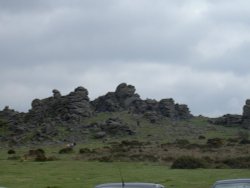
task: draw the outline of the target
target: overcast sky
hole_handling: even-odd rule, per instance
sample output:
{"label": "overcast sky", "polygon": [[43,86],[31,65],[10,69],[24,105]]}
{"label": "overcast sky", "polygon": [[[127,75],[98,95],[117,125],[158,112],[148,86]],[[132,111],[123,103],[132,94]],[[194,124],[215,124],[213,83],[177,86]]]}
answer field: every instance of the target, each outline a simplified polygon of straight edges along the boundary
{"label": "overcast sky", "polygon": [[88,89],[91,100],[110,91],[114,91],[117,85],[122,82],[134,85],[142,99],[153,98],[158,100],[164,98],[173,98],[175,102],[187,104],[194,115],[219,116],[227,113],[240,114],[246,99],[250,97],[250,0],[245,0],[104,0],[0,0],[0,94],[0,109],[7,105],[18,111],[27,111],[30,107],[31,101],[35,98],[44,98],[52,95],[52,89],[58,89],[64,96],[78,86],[82,86]]}

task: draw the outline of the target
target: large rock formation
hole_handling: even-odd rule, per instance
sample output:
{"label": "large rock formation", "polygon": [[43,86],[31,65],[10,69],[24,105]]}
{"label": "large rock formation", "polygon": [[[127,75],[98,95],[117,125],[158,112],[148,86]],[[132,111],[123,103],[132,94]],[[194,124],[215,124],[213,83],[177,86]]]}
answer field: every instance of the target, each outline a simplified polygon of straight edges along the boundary
{"label": "large rock formation", "polygon": [[[13,143],[20,143],[28,138],[24,135],[29,135],[29,139],[33,142],[40,142],[52,139],[59,134],[62,129],[67,132],[73,132],[73,137],[81,137],[81,128],[85,126],[84,120],[91,117],[97,113],[104,112],[113,112],[126,111],[131,114],[138,114],[147,118],[150,122],[154,123],[165,116],[173,120],[186,119],[191,117],[188,107],[185,105],[176,104],[173,99],[163,99],[159,101],[151,99],[142,100],[139,95],[135,93],[136,90],[134,86],[123,83],[118,86],[114,92],[109,92],[105,95],[98,98],[91,102],[88,96],[88,91],[83,87],[78,87],[67,95],[63,96],[57,89],[52,90],[53,96],[43,99],[34,99],[31,104],[31,109],[26,113],[22,113],[12,110],[7,107],[2,111],[0,111],[0,126],[7,125],[6,132],[9,132]],[[119,120],[110,119],[99,127],[99,131],[97,136],[102,137],[106,135],[119,134],[125,133],[130,135],[135,133],[130,129],[129,126]],[[5,138],[0,136],[0,140],[6,140]],[[90,126],[86,132],[92,129]]]}
{"label": "large rock formation", "polygon": [[140,96],[137,94],[135,94],[135,87],[131,85],[128,85],[124,83],[122,83],[117,87],[115,92],[109,92],[105,95],[98,98],[93,101],[92,104],[93,105],[96,112],[113,112],[117,111],[128,110],[132,105],[135,101],[140,100]]}
{"label": "large rock formation", "polygon": [[171,119],[187,119],[192,117],[188,108],[186,105],[175,104],[173,98],[167,99],[163,99],[159,101],[159,102],[153,99],[142,100],[139,95],[135,93],[135,87],[131,85],[127,85],[126,83],[122,83],[117,87],[115,92],[110,92],[105,95],[98,98],[92,102],[92,106],[93,105],[96,112],[111,112],[127,110],[132,113],[143,114],[152,122],[154,122],[161,117],[167,117]]}
{"label": "large rock formation", "polygon": [[88,91],[85,88],[81,87],[77,87],[75,90],[68,95],[64,96],[61,96],[60,92],[57,90],[53,90],[53,96],[42,100],[36,99],[32,101],[32,107],[27,116],[30,121],[33,121],[41,123],[45,121],[44,120],[49,118],[54,120],[61,121],[74,121],[78,122],[82,119],[86,117],[90,117],[92,113],[92,111],[88,95]]}

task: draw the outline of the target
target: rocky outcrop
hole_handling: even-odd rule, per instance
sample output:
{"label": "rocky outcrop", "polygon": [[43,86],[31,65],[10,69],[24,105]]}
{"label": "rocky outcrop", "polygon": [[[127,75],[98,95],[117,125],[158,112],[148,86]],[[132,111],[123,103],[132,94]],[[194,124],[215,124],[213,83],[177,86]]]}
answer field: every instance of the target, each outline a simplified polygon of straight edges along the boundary
{"label": "rocky outcrop", "polygon": [[175,118],[176,114],[177,116],[176,112],[176,108],[174,102],[175,101],[171,98],[169,99],[162,99],[159,103],[159,110],[161,114],[167,117],[171,118]]}
{"label": "rocky outcrop", "polygon": [[187,119],[192,117],[188,108],[186,105],[175,104],[173,98],[167,99],[163,99],[158,102],[157,100],[151,99],[142,100],[139,95],[135,93],[135,86],[129,85],[122,83],[117,87],[115,92],[109,92],[105,95],[98,98],[92,102],[92,106],[93,105],[96,112],[111,112],[127,110],[132,113],[140,114],[144,114],[151,122],[155,122],[161,117],[166,117],[177,120],[180,119]]}
{"label": "rocky outcrop", "polygon": [[91,128],[95,128],[94,133],[94,137],[97,138],[102,138],[108,136],[117,136],[132,135],[136,133],[132,130],[131,130],[129,126],[119,118],[108,118],[105,122],[101,123],[96,123],[94,127]]}
{"label": "rocky outcrop", "polygon": [[237,115],[228,114],[224,115],[222,117],[214,118],[210,118],[208,121],[213,124],[218,125],[230,126],[241,125],[242,123],[242,117],[241,115]]}
{"label": "rocky outcrop", "polygon": [[92,104],[93,105],[96,112],[113,112],[117,111],[128,110],[132,105],[135,101],[140,100],[140,96],[137,94],[135,94],[135,87],[131,85],[128,85],[124,83],[122,83],[117,87],[115,92],[109,92],[105,95],[98,98],[93,101]]}
{"label": "rocky outcrop", "polygon": [[81,87],[77,87],[75,90],[68,95],[64,96],[61,96],[60,92],[57,90],[53,90],[53,97],[50,97],[42,100],[36,99],[32,101],[32,107],[27,116],[30,121],[42,123],[46,119],[50,118],[56,121],[74,121],[78,122],[82,119],[87,117],[91,117],[92,111],[88,95],[88,91],[85,88]]}
{"label": "rocky outcrop", "polygon": [[[77,137],[79,138],[84,134],[88,134],[90,130],[94,130],[95,126],[86,128],[85,120],[100,112],[113,112],[126,111],[130,114],[139,115],[138,117],[145,117],[152,123],[157,123],[161,118],[166,117],[172,120],[188,119],[192,116],[189,111],[187,105],[176,104],[172,98],[159,100],[149,99],[144,100],[137,94],[134,86],[123,83],[117,86],[115,92],[109,92],[105,95],[100,97],[91,102],[88,96],[88,91],[83,87],[78,87],[67,95],[63,95],[56,89],[52,90],[52,96],[42,99],[34,99],[31,104],[31,109],[26,113],[20,113],[7,107],[0,111],[0,126],[7,125],[5,131],[9,133],[8,138],[0,135],[0,140],[11,141],[12,143],[17,144],[28,139],[24,136],[29,134],[29,139],[33,142],[43,142],[54,138],[55,137],[60,134],[60,130],[67,132],[67,139],[73,140]],[[102,124],[98,124],[97,128],[97,132],[95,131],[96,138],[102,138],[111,135],[122,135],[126,134],[130,135],[134,134],[127,124],[119,119],[114,119],[110,118]]]}
{"label": "rocky outcrop", "polygon": [[243,127],[250,129],[250,99],[246,100],[246,102],[243,108],[242,123]]}
{"label": "rocky outcrop", "polygon": [[237,115],[227,114],[221,117],[215,118],[209,118],[209,120],[208,121],[213,124],[229,126],[240,126],[247,129],[250,129],[250,99],[247,99],[244,106],[243,107],[243,111],[242,115]]}

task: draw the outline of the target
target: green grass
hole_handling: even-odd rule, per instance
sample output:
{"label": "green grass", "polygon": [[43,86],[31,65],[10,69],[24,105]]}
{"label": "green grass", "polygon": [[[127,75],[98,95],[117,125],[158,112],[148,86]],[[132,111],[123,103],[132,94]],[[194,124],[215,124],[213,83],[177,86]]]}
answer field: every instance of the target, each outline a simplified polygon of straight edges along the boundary
{"label": "green grass", "polygon": [[17,188],[44,188],[48,187],[67,188],[92,188],[97,184],[112,182],[120,182],[121,180],[119,170],[121,168],[124,180],[128,182],[151,182],[160,183],[168,187],[172,187],[179,188],[183,187],[188,188],[209,188],[213,182],[219,179],[234,178],[246,178],[250,176],[250,170],[233,170],[229,169],[223,170],[210,169],[186,170],[174,170],[167,168],[169,167],[154,164],[136,163],[111,163],[89,162],[68,160],[47,162],[24,162],[0,160],[0,181],[2,186]]}

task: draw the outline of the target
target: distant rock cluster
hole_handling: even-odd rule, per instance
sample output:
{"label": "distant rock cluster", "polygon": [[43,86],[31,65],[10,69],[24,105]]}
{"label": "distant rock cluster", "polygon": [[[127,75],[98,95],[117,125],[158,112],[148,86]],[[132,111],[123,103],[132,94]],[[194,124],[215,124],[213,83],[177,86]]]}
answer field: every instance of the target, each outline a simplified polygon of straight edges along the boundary
{"label": "distant rock cluster", "polygon": [[6,107],[3,111],[0,111],[0,118],[5,119],[8,123],[13,124],[27,123],[38,124],[44,123],[48,120],[60,123],[70,122],[71,123],[78,123],[85,118],[90,117],[95,113],[106,112],[130,111],[128,113],[143,114],[153,121],[160,117],[167,117],[173,120],[188,119],[192,116],[187,105],[180,104],[176,104],[172,98],[157,101],[153,99],[142,100],[139,95],[135,93],[136,90],[134,86],[123,83],[116,88],[115,92],[108,92],[106,95],[99,97],[93,101],[89,101],[88,92],[84,87],[78,87],[72,92],[65,96],[62,96],[58,90],[54,89],[53,91],[53,96],[45,99],[34,99],[31,104],[32,107],[28,113],[19,113]]}
{"label": "distant rock cluster", "polygon": [[[136,90],[134,86],[123,83],[118,86],[114,92],[109,92],[105,95],[91,101],[88,96],[88,90],[83,87],[78,87],[72,92],[67,95],[63,96],[61,94],[57,89],[52,90],[53,96],[43,99],[34,99],[31,104],[31,109],[26,113],[20,113],[7,107],[0,111],[0,119],[8,125],[8,130],[12,131],[14,136],[18,134],[22,135],[23,134],[39,127],[39,130],[30,140],[39,141],[45,140],[49,137],[53,137],[57,134],[56,127],[66,127],[70,130],[81,124],[83,120],[92,117],[101,112],[117,112],[126,111],[131,114],[138,114],[147,118],[153,124],[163,117],[166,117],[172,120],[190,119],[192,116],[187,105],[180,104],[176,104],[173,99],[163,99],[159,101],[152,99],[147,99],[145,100],[141,99],[139,95],[135,93]],[[125,124],[119,120],[109,119],[104,124],[98,125],[99,133],[95,136],[100,137],[106,134],[118,133],[122,131],[128,134],[135,134]],[[14,139],[13,142],[17,142],[19,141]]]}
{"label": "distant rock cluster", "polygon": [[247,99],[245,105],[243,107],[243,113],[242,115],[232,114],[228,114],[221,116],[223,117],[214,118],[210,118],[209,121],[210,123],[215,124],[229,126],[242,126],[244,128],[250,129],[250,99]]}

